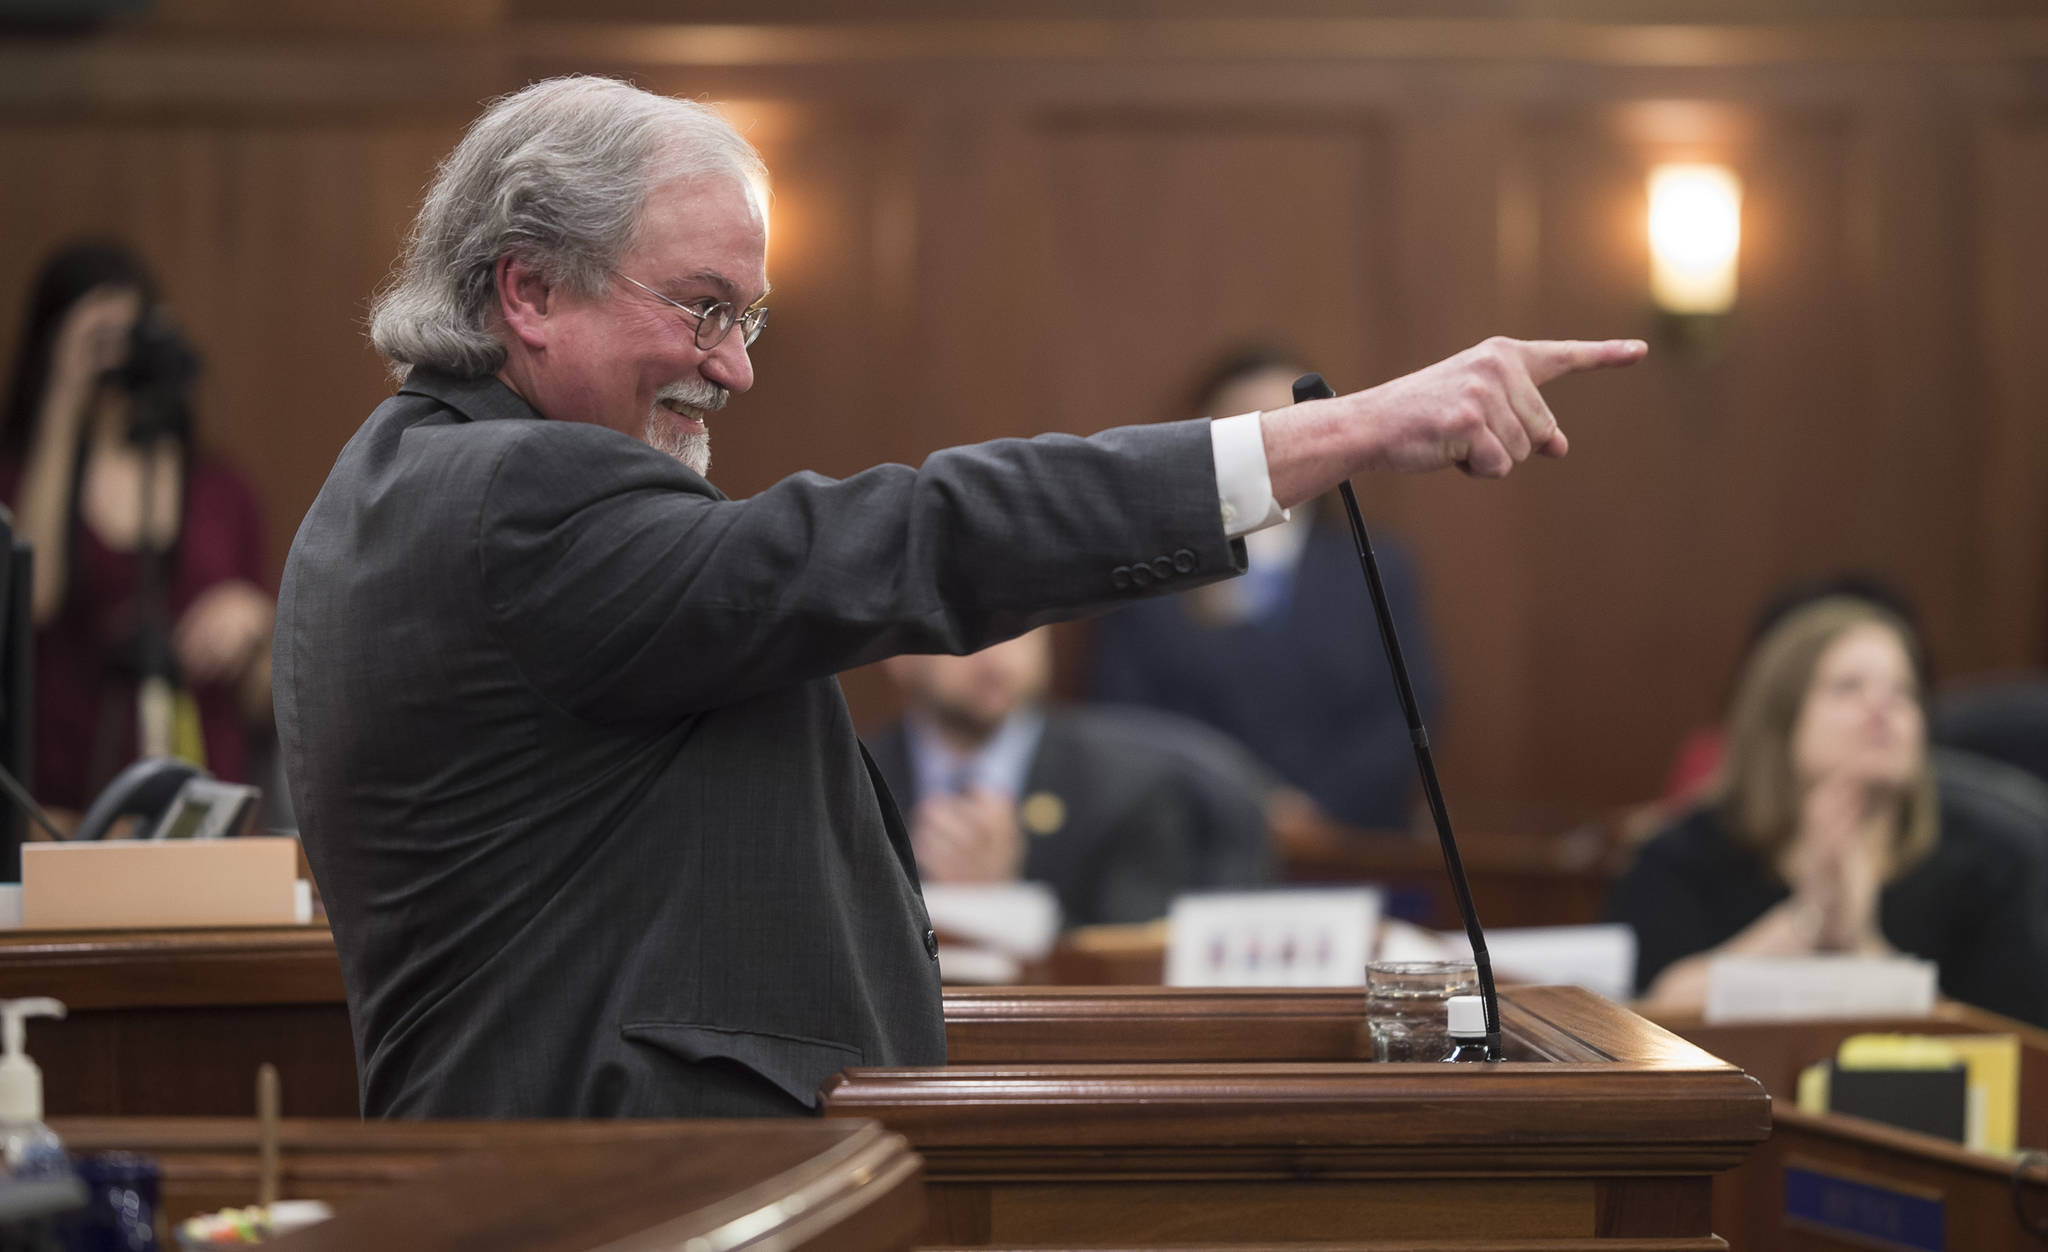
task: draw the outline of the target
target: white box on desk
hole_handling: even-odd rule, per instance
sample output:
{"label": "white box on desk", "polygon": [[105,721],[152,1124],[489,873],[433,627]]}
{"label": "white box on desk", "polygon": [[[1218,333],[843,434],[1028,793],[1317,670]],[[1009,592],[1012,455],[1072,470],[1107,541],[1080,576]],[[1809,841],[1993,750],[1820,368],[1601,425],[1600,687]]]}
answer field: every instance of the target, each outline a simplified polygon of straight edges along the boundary
{"label": "white box on desk", "polygon": [[26,843],[22,849],[22,924],[25,929],[109,929],[289,925],[299,922],[298,841],[291,837],[253,836],[213,840],[181,841],[114,840],[76,843]]}

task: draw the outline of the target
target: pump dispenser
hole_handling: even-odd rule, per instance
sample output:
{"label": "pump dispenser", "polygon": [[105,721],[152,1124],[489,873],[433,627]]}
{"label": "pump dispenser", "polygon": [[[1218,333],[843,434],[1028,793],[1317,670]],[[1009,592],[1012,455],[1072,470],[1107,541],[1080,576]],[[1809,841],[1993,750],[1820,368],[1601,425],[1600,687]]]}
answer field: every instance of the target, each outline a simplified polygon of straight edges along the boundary
{"label": "pump dispenser", "polygon": [[43,1123],[42,1072],[24,1052],[25,1020],[29,1016],[65,1017],[65,1005],[52,998],[40,997],[0,1001],[0,1045],[4,1045],[4,1054],[0,1054],[0,1151],[7,1173],[19,1180],[70,1174],[69,1164],[60,1141]]}

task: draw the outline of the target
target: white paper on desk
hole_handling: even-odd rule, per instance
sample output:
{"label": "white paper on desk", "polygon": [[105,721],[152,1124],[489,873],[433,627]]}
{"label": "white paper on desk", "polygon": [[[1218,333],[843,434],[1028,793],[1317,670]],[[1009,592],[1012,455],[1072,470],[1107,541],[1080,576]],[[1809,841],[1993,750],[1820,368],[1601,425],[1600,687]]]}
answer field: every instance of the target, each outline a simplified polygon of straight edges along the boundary
{"label": "white paper on desk", "polygon": [[[1525,983],[1576,985],[1616,1002],[1632,999],[1637,943],[1633,928],[1623,923],[1498,929],[1484,932],[1491,964],[1497,976]],[[1449,951],[1447,959],[1472,960],[1472,947],[1462,930],[1439,935]]]}
{"label": "white paper on desk", "polygon": [[926,884],[922,887],[927,912],[934,928],[944,937],[1026,960],[1041,958],[1051,951],[1060,929],[1060,910],[1054,891],[1041,882],[1010,882],[982,884]]}
{"label": "white paper on desk", "polygon": [[1022,973],[1022,962],[1017,958],[987,947],[940,944],[937,955],[942,982],[948,984],[1005,985],[1018,982]]}
{"label": "white paper on desk", "polygon": [[1732,957],[1717,957],[1710,962],[1704,1020],[1708,1023],[1926,1014],[1932,1010],[1936,999],[1937,971],[1933,962],[1904,957],[1813,956],[1805,957]]}
{"label": "white paper on desk", "polygon": [[1185,895],[1172,904],[1165,982],[1173,986],[1362,986],[1382,903],[1381,892],[1367,887]]}

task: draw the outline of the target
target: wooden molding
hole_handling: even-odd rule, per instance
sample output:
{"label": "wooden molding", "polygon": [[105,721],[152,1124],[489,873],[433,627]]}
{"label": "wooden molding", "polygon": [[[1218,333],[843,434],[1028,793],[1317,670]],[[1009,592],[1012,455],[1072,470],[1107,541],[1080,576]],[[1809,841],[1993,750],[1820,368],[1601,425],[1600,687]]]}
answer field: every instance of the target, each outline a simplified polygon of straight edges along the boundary
{"label": "wooden molding", "polygon": [[[870,1123],[820,1123],[797,1121],[419,1123],[288,1120],[281,1124],[284,1193],[335,1202],[337,1218],[296,1236],[292,1246],[309,1249],[485,1247],[516,1230],[518,1247],[542,1252],[613,1246],[824,1249],[905,1249],[923,1217],[919,1160],[900,1137]],[[153,1156],[163,1172],[164,1207],[174,1221],[209,1208],[248,1203],[256,1192],[256,1123],[238,1118],[61,1119],[54,1126],[74,1151],[127,1150]]]}
{"label": "wooden molding", "polygon": [[306,927],[161,931],[79,932],[14,932],[0,937],[0,997],[49,994],[58,988],[69,1010],[280,1004],[339,1003],[345,998],[332,936],[325,925]]}
{"label": "wooden molding", "polygon": [[18,115],[164,108],[249,114],[283,109],[385,114],[443,107],[467,117],[488,96],[567,67],[627,73],[680,69],[748,71],[886,65],[1041,64],[1103,67],[1307,62],[1328,65],[1541,66],[1655,71],[1767,69],[1781,67],[2011,64],[2048,55],[2048,19],[1898,19],[1770,24],[1670,25],[1486,19],[1284,18],[1111,19],[1015,18],[760,24],[518,21],[471,30],[264,29],[253,34],[236,27],[119,28],[87,36],[0,39],[0,110]]}

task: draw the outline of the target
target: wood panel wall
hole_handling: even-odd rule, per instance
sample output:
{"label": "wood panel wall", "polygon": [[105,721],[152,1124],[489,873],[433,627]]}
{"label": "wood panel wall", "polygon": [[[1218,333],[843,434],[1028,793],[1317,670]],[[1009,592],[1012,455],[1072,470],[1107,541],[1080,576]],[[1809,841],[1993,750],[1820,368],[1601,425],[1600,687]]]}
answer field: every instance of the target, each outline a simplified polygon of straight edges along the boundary
{"label": "wood panel wall", "polygon": [[[1837,5],[1289,3],[1249,17],[1239,5],[1015,3],[962,20],[951,5],[795,0],[734,11],[626,0],[463,0],[358,6],[168,0],[148,19],[82,30],[0,36],[0,340],[13,341],[20,293],[43,250],[82,231],[120,232],[141,246],[212,363],[201,394],[207,433],[260,478],[277,563],[336,450],[388,387],[360,326],[432,167],[485,97],[549,73],[602,71],[730,104],[776,170],[774,327],[756,351],[760,383],[720,424],[716,478],[739,495],[802,467],[838,474],[971,439],[1168,418],[1201,361],[1246,338],[1291,342],[1342,388],[1422,366],[1493,332],[1549,336],[1649,335],[1642,181],[1650,162],[1684,154],[1730,161],[1747,182],[1740,302],[1718,360],[1663,355],[1637,370],[1556,387],[1574,455],[1490,485],[1450,478],[1361,480],[1369,513],[1420,551],[1450,699],[1435,734],[1454,812],[1465,826],[1554,828],[1653,793],[1678,736],[1713,718],[1749,615],[1784,580],[1855,566],[1893,579],[1918,601],[1946,676],[2048,663],[2048,428],[2048,232],[2048,26],[2031,3]],[[848,693],[870,721],[891,706],[878,676],[854,673]]]}

